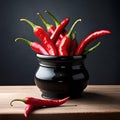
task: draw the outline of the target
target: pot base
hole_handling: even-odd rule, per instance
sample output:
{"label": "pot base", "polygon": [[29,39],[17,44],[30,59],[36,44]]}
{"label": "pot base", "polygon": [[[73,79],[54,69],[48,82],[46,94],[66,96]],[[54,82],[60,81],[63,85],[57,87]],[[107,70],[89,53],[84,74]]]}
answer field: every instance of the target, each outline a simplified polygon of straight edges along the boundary
{"label": "pot base", "polygon": [[69,97],[73,99],[73,98],[77,98],[81,97],[81,94],[86,87],[87,85],[87,81],[75,81],[68,83],[64,82],[66,83],[61,82],[63,83],[55,82],[44,81],[36,79],[35,78],[35,83],[38,88],[39,88],[42,93],[41,95],[43,98],[52,99],[61,99],[69,96]]}

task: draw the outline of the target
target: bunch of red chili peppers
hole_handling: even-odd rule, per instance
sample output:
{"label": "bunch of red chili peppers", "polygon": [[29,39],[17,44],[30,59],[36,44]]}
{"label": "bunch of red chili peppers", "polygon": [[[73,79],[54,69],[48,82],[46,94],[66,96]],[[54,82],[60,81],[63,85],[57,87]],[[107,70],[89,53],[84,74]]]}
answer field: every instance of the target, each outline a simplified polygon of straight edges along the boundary
{"label": "bunch of red chili peppers", "polygon": [[92,51],[97,48],[100,44],[100,42],[99,42],[95,45],[92,47],[88,49],[86,49],[89,44],[98,38],[102,37],[103,36],[112,33],[108,30],[102,30],[96,31],[92,33],[85,38],[80,42],[78,43],[76,39],[76,33],[74,29],[77,23],[81,21],[81,19],[77,19],[73,24],[68,32],[66,31],[66,27],[70,21],[70,18],[64,18],[60,23],[56,18],[51,12],[47,11],[45,11],[50,17],[50,18],[54,21],[55,25],[50,24],[43,16],[42,14],[38,13],[37,14],[40,18],[44,25],[45,25],[46,29],[45,29],[40,26],[36,25],[32,22],[30,20],[24,19],[20,19],[20,21],[23,21],[27,23],[33,28],[33,32],[36,37],[40,40],[39,42],[33,41],[35,42],[32,42],[29,40],[22,38],[16,38],[16,41],[21,40],[28,44],[31,48],[31,49],[37,53],[45,55],[63,56],[72,56],[86,54],[90,53]]}

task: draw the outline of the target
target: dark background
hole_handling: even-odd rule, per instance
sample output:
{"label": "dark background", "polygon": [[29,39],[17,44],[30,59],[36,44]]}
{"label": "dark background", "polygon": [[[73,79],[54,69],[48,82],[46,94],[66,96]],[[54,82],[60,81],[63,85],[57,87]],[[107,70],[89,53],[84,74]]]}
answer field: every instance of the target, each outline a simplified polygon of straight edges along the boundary
{"label": "dark background", "polygon": [[90,75],[89,84],[120,84],[120,77],[119,79],[120,71],[120,44],[120,40],[118,35],[120,35],[118,28],[120,28],[119,9],[119,4],[118,0],[79,0],[8,0],[0,0],[0,85],[20,85],[24,84],[27,85],[34,84],[34,75],[38,67],[38,62],[36,59],[36,54],[26,45],[22,42],[15,43],[14,40],[17,37],[23,37],[29,39],[33,41],[37,40],[35,36],[33,35],[31,27],[24,23],[19,21],[20,18],[26,18],[33,21],[35,23],[44,27],[36,13],[40,11],[49,22],[53,23],[47,15],[42,11],[47,10],[52,12],[60,21],[67,16],[71,18],[70,24],[66,28],[69,29],[72,23],[78,18],[82,18],[82,22],[76,26],[77,36],[78,42],[92,32],[97,30],[104,29],[108,29],[112,31],[112,34],[103,37],[98,40],[102,42],[101,46],[92,53],[88,55],[85,62],[87,70],[88,70]]}

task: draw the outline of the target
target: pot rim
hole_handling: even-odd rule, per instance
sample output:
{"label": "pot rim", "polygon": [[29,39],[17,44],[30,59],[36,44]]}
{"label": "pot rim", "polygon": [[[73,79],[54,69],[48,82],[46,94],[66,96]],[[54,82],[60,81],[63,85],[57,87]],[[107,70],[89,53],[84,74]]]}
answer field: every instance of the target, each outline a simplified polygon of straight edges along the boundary
{"label": "pot rim", "polygon": [[86,57],[86,55],[72,56],[56,56],[46,55],[36,54],[37,58],[40,59],[46,59],[50,60],[55,59],[53,60],[57,59],[58,61],[58,59],[63,60],[73,59],[74,60],[81,59],[85,59]]}

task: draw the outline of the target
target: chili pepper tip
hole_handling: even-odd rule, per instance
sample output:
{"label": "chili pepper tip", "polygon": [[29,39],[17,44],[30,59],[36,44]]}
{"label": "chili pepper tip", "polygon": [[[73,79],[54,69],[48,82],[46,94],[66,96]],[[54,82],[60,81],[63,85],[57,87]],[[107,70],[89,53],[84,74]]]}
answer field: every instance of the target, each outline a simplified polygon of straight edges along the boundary
{"label": "chili pepper tip", "polygon": [[10,102],[10,106],[13,106],[13,102],[17,100],[18,99],[14,99]]}
{"label": "chili pepper tip", "polygon": [[47,10],[44,10],[44,12],[47,12]]}
{"label": "chili pepper tip", "polygon": [[44,12],[48,14],[50,12],[48,10],[44,10]]}
{"label": "chili pepper tip", "polygon": [[22,38],[16,38],[15,41],[16,42],[21,39],[24,39]]}
{"label": "chili pepper tip", "polygon": [[20,21],[23,21],[25,19],[21,18]]}
{"label": "chili pepper tip", "polygon": [[16,38],[15,41],[16,42],[21,38]]}
{"label": "chili pepper tip", "polygon": [[38,12],[35,14],[40,15],[40,13]]}
{"label": "chili pepper tip", "polygon": [[10,103],[10,106],[13,106],[13,99]]}

